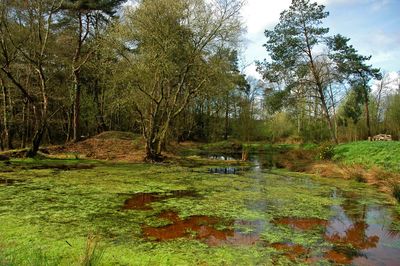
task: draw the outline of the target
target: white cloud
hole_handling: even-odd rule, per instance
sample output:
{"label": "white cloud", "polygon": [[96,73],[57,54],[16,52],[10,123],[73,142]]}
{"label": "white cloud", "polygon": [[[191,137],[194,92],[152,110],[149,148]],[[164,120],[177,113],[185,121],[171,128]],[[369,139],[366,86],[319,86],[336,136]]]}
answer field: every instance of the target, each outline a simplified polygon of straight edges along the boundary
{"label": "white cloud", "polygon": [[245,68],[244,71],[247,76],[251,76],[257,79],[262,79],[262,75],[259,75],[261,74],[257,72],[255,63],[254,62],[252,63]]}
{"label": "white cloud", "polygon": [[384,8],[388,6],[390,4],[390,0],[374,0],[372,4],[372,10],[375,11],[379,11]]}
{"label": "white cloud", "polygon": [[276,24],[279,19],[279,16],[281,12],[290,6],[291,0],[282,0],[278,1],[272,0],[248,0],[247,5],[243,8],[242,14],[245,20],[249,34],[261,33],[267,28]]}

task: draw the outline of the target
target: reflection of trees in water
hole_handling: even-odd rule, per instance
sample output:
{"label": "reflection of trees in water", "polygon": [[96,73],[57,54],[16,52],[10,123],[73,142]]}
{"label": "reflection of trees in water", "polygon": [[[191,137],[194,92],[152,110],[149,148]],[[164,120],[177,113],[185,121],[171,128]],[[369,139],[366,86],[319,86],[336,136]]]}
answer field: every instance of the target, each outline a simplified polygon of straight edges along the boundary
{"label": "reflection of trees in water", "polygon": [[[380,239],[378,235],[368,236],[367,233],[369,225],[366,221],[367,208],[366,205],[361,205],[355,200],[347,197],[340,209],[343,214],[343,221],[336,219],[331,226],[339,226],[339,230],[328,236],[326,236],[326,239],[334,244],[333,250],[327,253],[331,255],[334,261],[334,257],[339,258],[339,254],[344,255],[347,259],[352,260],[353,258],[363,256],[361,251],[372,248],[376,248]],[[347,224],[344,220],[348,220]],[[349,221],[351,225],[348,225]],[[343,262],[347,260],[342,260]]]}
{"label": "reflection of trees in water", "polygon": [[274,151],[272,150],[268,150],[270,151],[266,151],[251,153],[249,154],[249,158],[247,159],[253,163],[255,167],[262,169],[271,169],[274,165]]}
{"label": "reflection of trees in water", "polygon": [[357,197],[354,193],[348,193],[348,191],[345,195],[345,199],[341,206],[346,216],[354,223],[358,221],[365,221],[366,213],[366,206],[364,203],[363,205],[358,202]]}
{"label": "reflection of trees in water", "polygon": [[375,235],[373,236],[367,236],[366,231],[367,233],[368,225],[365,221],[357,221],[350,226],[345,232],[344,235],[338,234],[340,233],[336,233],[326,238],[330,241],[336,244],[343,245],[351,245],[355,249],[359,250],[372,248],[376,247],[379,241],[379,237]]}

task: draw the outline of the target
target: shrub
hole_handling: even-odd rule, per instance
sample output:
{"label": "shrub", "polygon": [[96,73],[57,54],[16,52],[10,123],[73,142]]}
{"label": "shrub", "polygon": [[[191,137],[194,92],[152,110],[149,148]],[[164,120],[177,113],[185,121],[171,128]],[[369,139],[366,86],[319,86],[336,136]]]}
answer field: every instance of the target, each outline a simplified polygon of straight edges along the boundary
{"label": "shrub", "polygon": [[334,149],[334,145],[330,143],[325,143],[321,145],[319,149],[319,159],[324,160],[330,160],[334,157],[335,153]]}

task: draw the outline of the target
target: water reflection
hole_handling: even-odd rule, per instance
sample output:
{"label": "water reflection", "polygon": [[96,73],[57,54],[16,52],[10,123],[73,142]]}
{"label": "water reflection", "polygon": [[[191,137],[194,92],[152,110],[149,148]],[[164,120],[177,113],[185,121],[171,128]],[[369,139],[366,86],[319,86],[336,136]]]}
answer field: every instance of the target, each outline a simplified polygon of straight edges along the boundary
{"label": "water reflection", "polygon": [[222,160],[226,161],[231,160],[241,160],[241,154],[239,153],[220,154],[214,154],[215,153],[211,154],[206,154],[205,157],[212,160]]}
{"label": "water reflection", "polygon": [[[249,154],[249,156],[248,160],[253,163],[254,166],[253,169],[259,169],[257,170],[266,169],[271,169],[274,167],[280,168],[278,163],[276,161],[276,156],[275,152],[272,150],[270,151],[266,151],[262,153],[253,153]],[[219,153],[221,154],[213,153],[206,153],[202,155],[202,157],[213,160],[227,161],[232,160],[241,160],[242,158],[242,154],[240,153]]]}
{"label": "water reflection", "polygon": [[370,206],[366,205],[356,206],[353,201],[347,198],[342,206],[333,206],[332,209],[336,215],[329,221],[325,236],[326,240],[334,244],[333,249],[326,253],[325,257],[333,262],[345,264],[352,263],[358,265],[372,264],[374,265],[379,262],[380,265],[399,265],[400,261],[400,250],[394,247],[399,244],[400,238],[399,233],[390,229],[392,222],[392,215],[389,210],[381,206]]}
{"label": "water reflection", "polygon": [[[169,225],[158,227],[143,226],[143,235],[149,239],[160,241],[178,238],[188,238],[201,240],[210,246],[231,245],[253,245],[260,244],[275,248],[278,252],[287,256],[291,259],[317,264],[322,260],[327,260],[335,264],[374,265],[400,265],[400,237],[399,232],[392,230],[395,216],[388,207],[364,203],[363,198],[359,194],[344,192],[338,189],[334,189],[330,196],[341,202],[341,205],[335,205],[330,207],[332,215],[330,219],[324,220],[311,217],[282,217],[271,222],[263,219],[249,221],[239,219],[231,220],[220,217],[198,216],[191,216],[184,219],[179,217],[179,213],[170,210],[160,213],[157,218],[169,220]],[[261,237],[267,230],[274,230],[278,226],[284,226],[292,230],[298,230],[304,233],[311,230],[319,236],[326,247],[319,252],[311,251],[311,247],[296,244],[289,242],[267,242]],[[274,185],[275,179],[269,178],[262,172],[274,165],[273,154],[259,154],[250,156],[253,166],[244,176],[251,178],[250,190],[260,195],[264,193],[267,186]],[[195,193],[188,191],[176,191],[168,194],[136,194],[125,202],[124,208],[146,210],[150,208],[149,203],[156,201],[161,201],[170,197],[196,197]],[[271,207],[278,209],[276,204],[288,204],[283,201],[266,200],[261,197],[256,199],[247,199],[246,204],[247,209],[263,213],[268,213]],[[236,174],[243,169],[232,167],[224,167],[222,168],[210,168],[209,173]],[[303,179],[301,185],[311,190],[316,186],[321,185],[310,179]],[[299,182],[299,178],[282,176],[280,181],[290,183]],[[214,158],[229,160],[234,157],[224,156],[226,157],[215,156]]]}
{"label": "water reflection", "polygon": [[209,168],[208,171],[209,173],[216,174],[238,174],[241,170],[240,168],[230,167],[217,167],[215,168]]}

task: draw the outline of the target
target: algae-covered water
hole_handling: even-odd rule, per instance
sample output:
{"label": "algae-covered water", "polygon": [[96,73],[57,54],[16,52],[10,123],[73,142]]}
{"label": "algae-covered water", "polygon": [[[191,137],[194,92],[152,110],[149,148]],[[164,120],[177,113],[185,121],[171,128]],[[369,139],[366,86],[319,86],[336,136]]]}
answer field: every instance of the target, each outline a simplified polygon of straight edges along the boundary
{"label": "algae-covered water", "polygon": [[201,161],[202,166],[185,167],[174,164],[108,164],[96,162],[68,161],[12,161],[10,165],[0,165],[0,265],[78,265],[90,262],[97,265],[299,265],[306,264],[319,265],[344,264],[367,265],[400,265],[400,221],[397,207],[389,205],[386,198],[367,185],[351,181],[321,178],[269,169],[257,155],[253,160],[253,165],[239,166],[213,164],[217,157],[209,161]]}

